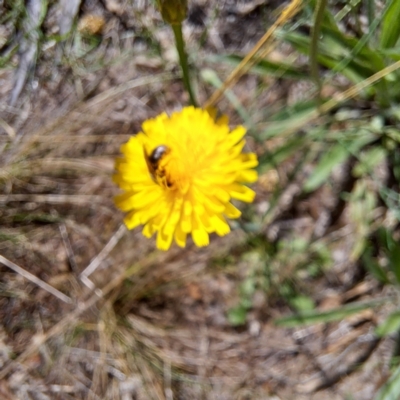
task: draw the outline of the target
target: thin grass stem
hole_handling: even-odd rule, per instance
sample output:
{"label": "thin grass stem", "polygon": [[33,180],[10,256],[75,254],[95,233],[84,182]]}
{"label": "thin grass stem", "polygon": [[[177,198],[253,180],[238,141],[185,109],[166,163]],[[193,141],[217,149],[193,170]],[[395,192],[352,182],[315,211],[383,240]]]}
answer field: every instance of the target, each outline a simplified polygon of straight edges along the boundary
{"label": "thin grass stem", "polygon": [[172,24],[171,26],[173,30],[177,49],[179,56],[180,63],[183,75],[183,79],[185,87],[189,95],[190,101],[193,106],[197,106],[197,104],[192,87],[189,74],[189,70],[186,51],[185,53],[184,41],[182,33],[182,24]]}
{"label": "thin grass stem", "polygon": [[45,282],[38,278],[34,275],[12,262],[6,258],[0,255],[0,263],[6,266],[22,276],[28,280],[32,282],[61,300],[68,304],[72,304],[74,302],[71,298],[66,295]]}
{"label": "thin grass stem", "polygon": [[326,0],[319,0],[317,3],[317,7],[315,11],[315,18],[313,27],[312,31],[312,35],[310,49],[310,64],[311,74],[314,80],[317,87],[317,96],[318,104],[320,105],[322,101],[321,96],[322,85],[321,80],[319,75],[318,60],[318,43],[320,35],[322,20],[323,22],[324,13],[326,5]]}
{"label": "thin grass stem", "polygon": [[256,58],[256,55],[271,38],[278,27],[282,26],[286,21],[294,16],[302,7],[302,0],[292,0],[290,4],[284,9],[279,17],[252,49],[243,59],[231,73],[220,88],[216,90],[203,106],[205,108],[213,106],[222,96],[225,90],[237,82],[240,77],[244,74],[259,60],[260,56]]}

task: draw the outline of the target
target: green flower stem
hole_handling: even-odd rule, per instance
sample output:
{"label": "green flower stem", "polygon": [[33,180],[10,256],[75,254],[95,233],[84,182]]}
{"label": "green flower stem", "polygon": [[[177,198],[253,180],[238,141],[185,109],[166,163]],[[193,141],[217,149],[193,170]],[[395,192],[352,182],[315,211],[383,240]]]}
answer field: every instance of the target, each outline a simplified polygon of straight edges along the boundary
{"label": "green flower stem", "polygon": [[187,55],[185,51],[184,45],[184,41],[182,33],[182,24],[171,24],[174,34],[177,48],[178,52],[183,75],[183,79],[185,87],[189,95],[191,104],[194,106],[197,106],[197,104],[192,88],[189,75],[189,71],[187,59]]}

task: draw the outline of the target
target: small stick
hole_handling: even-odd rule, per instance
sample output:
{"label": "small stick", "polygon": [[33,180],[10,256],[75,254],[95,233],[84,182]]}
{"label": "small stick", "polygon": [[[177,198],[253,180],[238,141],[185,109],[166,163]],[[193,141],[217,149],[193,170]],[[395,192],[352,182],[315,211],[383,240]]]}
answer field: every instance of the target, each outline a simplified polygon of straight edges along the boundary
{"label": "small stick", "polygon": [[12,262],[4,257],[0,255],[0,262],[4,265],[11,269],[15,272],[21,275],[25,278],[32,282],[61,300],[69,304],[73,303],[72,299],[56,289],[27,271]]}
{"label": "small stick", "polygon": [[99,266],[119,241],[126,231],[126,228],[124,224],[121,224],[117,231],[113,235],[109,241],[101,251],[90,263],[84,270],[80,275],[80,278],[83,283],[90,288],[93,289],[94,287],[93,283],[87,277],[92,274]]}

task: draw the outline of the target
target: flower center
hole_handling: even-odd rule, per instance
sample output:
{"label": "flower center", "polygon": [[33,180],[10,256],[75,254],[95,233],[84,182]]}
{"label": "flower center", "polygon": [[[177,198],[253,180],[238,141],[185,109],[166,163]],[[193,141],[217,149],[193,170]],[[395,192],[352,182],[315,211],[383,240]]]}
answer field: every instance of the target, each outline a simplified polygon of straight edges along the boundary
{"label": "flower center", "polygon": [[165,157],[160,160],[156,175],[156,182],[161,186],[169,190],[177,190],[183,194],[186,194],[189,190],[193,175],[190,167],[189,169],[186,162],[176,155],[178,154],[172,150],[163,156]]}

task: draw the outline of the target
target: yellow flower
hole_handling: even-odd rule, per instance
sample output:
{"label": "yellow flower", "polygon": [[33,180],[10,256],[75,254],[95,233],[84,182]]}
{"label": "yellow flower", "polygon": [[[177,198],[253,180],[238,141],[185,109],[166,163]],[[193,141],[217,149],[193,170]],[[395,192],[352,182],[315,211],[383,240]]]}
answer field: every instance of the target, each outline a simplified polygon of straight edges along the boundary
{"label": "yellow flower", "polygon": [[209,245],[209,234],[213,232],[222,237],[231,231],[224,217],[237,218],[242,214],[230,201],[236,199],[247,202],[252,202],[256,193],[243,184],[257,181],[257,172],[253,169],[258,163],[255,153],[241,153],[246,141],[243,138],[247,130],[241,125],[230,131],[226,117],[215,120],[213,113],[195,107],[186,107],[182,111],[173,113],[170,117],[165,113],[143,123],[141,132],[131,138],[120,148],[124,156],[116,160],[116,173],[113,178],[124,192],[115,199],[116,204],[122,211],[129,212],[124,220],[129,230],[144,224],[143,235],[150,238],[157,231],[157,248],[164,250],[169,249],[173,240],[181,247],[185,247],[187,235],[191,234],[195,244],[199,247]]}

